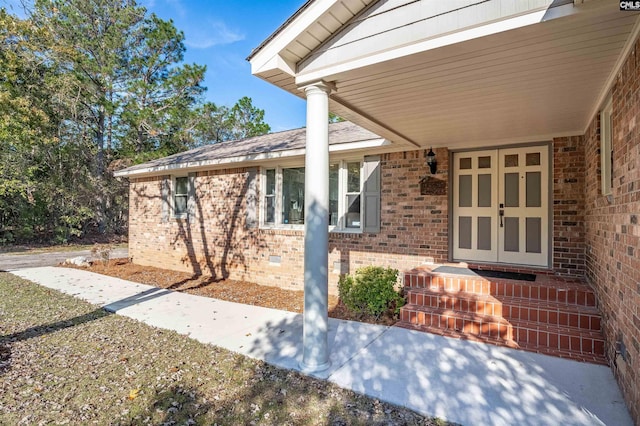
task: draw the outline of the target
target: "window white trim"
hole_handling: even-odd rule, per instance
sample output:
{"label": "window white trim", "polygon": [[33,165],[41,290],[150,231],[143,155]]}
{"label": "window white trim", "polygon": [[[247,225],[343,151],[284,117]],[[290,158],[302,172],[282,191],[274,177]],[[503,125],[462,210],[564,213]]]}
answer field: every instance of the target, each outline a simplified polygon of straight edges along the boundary
{"label": "window white trim", "polygon": [[[363,158],[330,161],[331,165],[339,164],[338,177],[338,220],[336,225],[329,225],[329,232],[352,233],[362,233],[364,221],[363,187],[364,183],[363,174]],[[305,167],[304,165],[288,164],[285,166],[267,166],[261,167],[260,174],[260,202],[259,213],[260,221],[260,228],[267,229],[275,229],[304,230],[304,225],[298,224],[287,224],[281,223],[283,215],[283,207],[282,203],[283,193],[283,170],[285,169]],[[348,163],[358,163],[360,174],[359,190],[360,202],[360,227],[346,227],[347,195],[353,194],[347,192]],[[267,216],[267,204],[266,200],[267,180],[267,170],[275,170],[275,209],[273,222],[266,222]]]}
{"label": "window white trim", "polygon": [[611,98],[609,98],[602,109],[600,115],[600,149],[601,171],[601,189],[602,195],[608,195],[612,194],[613,179],[612,170],[612,138],[613,134],[612,129],[612,103]]}
{"label": "window white trim", "polygon": [[[189,179],[187,175],[172,175],[171,178],[170,203],[171,211],[171,218],[178,219],[185,219],[188,217],[189,205]],[[176,213],[176,196],[185,196],[185,211],[182,213]],[[186,194],[177,194],[177,179],[186,179]]]}

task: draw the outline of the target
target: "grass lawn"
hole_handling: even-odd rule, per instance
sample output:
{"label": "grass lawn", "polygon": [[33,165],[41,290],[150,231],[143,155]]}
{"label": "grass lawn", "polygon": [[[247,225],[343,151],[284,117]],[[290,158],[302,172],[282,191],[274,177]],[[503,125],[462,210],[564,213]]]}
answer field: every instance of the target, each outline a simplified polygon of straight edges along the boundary
{"label": "grass lawn", "polygon": [[285,370],[212,346],[202,344],[174,332],[156,328],[116,315],[112,315],[95,306],[6,273],[0,273],[0,424],[182,424],[271,424],[275,425],[322,424],[445,424],[436,420],[425,418],[411,411],[378,401],[292,371]]}

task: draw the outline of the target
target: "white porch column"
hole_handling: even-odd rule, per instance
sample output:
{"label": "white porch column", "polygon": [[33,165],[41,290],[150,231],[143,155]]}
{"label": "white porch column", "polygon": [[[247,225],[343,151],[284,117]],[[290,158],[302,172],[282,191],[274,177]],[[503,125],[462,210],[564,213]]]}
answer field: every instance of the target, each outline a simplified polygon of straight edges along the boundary
{"label": "white porch column", "polygon": [[327,337],[328,327],[328,259],[329,181],[328,104],[328,96],[331,90],[330,86],[323,82],[304,87],[307,100],[305,174],[305,227],[304,272],[303,355],[301,366],[304,371],[315,372],[327,369],[330,365]]}

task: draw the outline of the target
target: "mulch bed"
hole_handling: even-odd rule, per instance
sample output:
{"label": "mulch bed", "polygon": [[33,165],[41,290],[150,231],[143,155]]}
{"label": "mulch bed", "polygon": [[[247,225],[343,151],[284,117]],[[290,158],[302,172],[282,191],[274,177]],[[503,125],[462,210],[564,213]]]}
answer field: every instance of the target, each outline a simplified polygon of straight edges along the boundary
{"label": "mulch bed", "polygon": [[[100,261],[93,261],[89,267],[81,267],[70,265],[63,266],[86,270],[135,282],[186,293],[240,303],[302,313],[304,296],[303,291],[286,290],[276,287],[259,285],[254,283],[227,279],[217,280],[205,275],[195,276],[188,273],[147,266],[133,264],[127,259],[111,259],[107,265]],[[329,295],[329,317],[384,325],[392,325],[398,320],[391,314],[385,315],[378,319],[371,317],[362,317],[351,314],[339,300],[337,296]]]}

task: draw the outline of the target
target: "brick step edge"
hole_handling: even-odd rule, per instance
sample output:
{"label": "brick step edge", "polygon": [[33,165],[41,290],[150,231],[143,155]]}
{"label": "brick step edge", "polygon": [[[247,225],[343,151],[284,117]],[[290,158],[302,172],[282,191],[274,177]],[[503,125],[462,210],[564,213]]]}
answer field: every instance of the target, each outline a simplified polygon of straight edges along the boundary
{"label": "brick step edge", "polygon": [[511,320],[510,323],[513,329],[513,340],[520,345],[526,345],[544,347],[554,350],[563,351],[569,351],[573,353],[581,353],[604,357],[605,340],[603,334],[598,331],[588,331],[573,327],[548,325],[530,321],[516,320]]}
{"label": "brick step edge", "polygon": [[478,336],[486,336],[508,340],[512,340],[513,332],[511,324],[502,317],[497,316],[468,313],[446,309],[434,308],[426,308],[423,306],[408,304],[402,307],[400,313],[400,320],[410,324],[430,326],[443,329],[459,331],[468,334]]}
{"label": "brick step edge", "polygon": [[408,304],[437,309],[447,309],[474,314],[500,316],[507,319],[534,321],[552,325],[567,326],[596,331],[601,330],[601,317],[597,309],[591,306],[577,305],[510,297],[497,297],[473,293],[459,292],[451,292],[429,289],[408,289],[406,293]]}
{"label": "brick step edge", "polygon": [[519,344],[513,341],[483,336],[476,336],[450,330],[445,330],[429,326],[420,326],[400,321],[393,325],[396,327],[428,333],[455,339],[472,341],[531,352],[551,356],[574,360],[577,361],[603,365],[609,365],[605,357],[593,354],[574,353],[570,351],[558,350],[550,348],[527,344]]}
{"label": "brick step edge", "polygon": [[560,281],[556,284],[552,282],[534,282],[498,279],[494,280],[478,279],[456,275],[439,275],[423,272],[418,275],[405,272],[404,279],[405,288],[414,289],[427,289],[450,292],[461,292],[498,297],[512,297],[579,305],[588,306],[595,306],[596,302],[595,294],[592,289],[585,284],[567,283]]}

